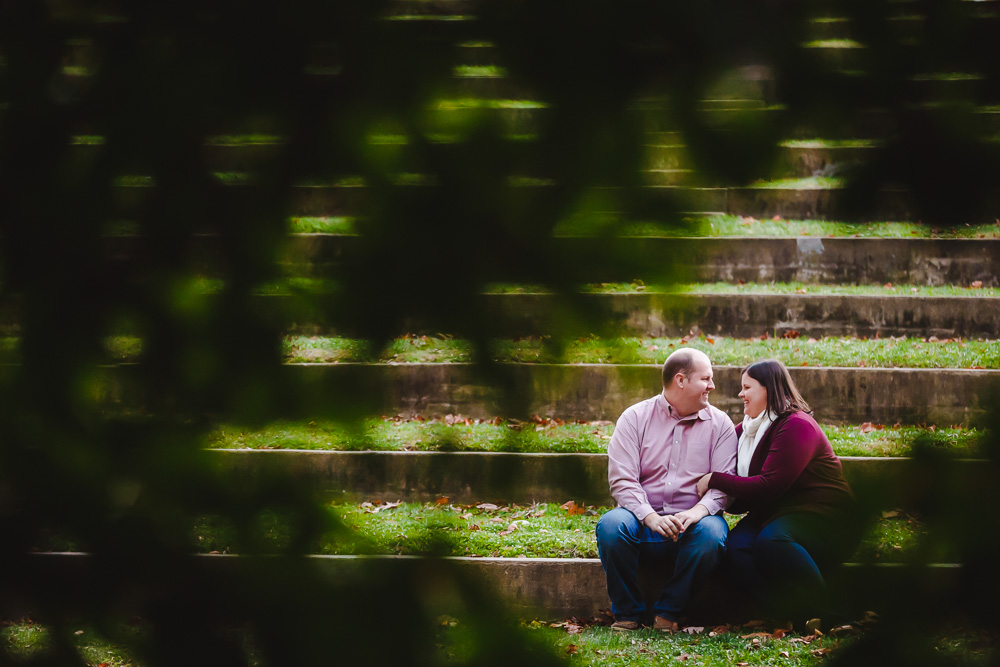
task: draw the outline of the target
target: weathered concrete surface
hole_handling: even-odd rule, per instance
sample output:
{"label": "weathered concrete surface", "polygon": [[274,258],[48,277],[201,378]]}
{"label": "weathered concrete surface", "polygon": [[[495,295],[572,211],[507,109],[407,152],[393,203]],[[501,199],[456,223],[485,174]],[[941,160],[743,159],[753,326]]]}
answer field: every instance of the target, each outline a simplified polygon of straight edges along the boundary
{"label": "weathered concrete surface", "polygon": [[[677,270],[679,279],[700,282],[793,282],[843,284],[861,284],[968,285],[977,280],[990,287],[1000,284],[1000,240],[782,237],[704,238],[623,238],[601,241],[597,248],[593,239],[566,237],[555,240],[555,251],[585,258],[596,253],[629,259],[628,265],[599,271],[591,267],[585,280],[592,282],[624,280],[662,276],[665,266]],[[338,264],[359,260],[360,242],[357,236],[317,235],[292,235],[282,263],[293,274],[308,275],[335,271]]]}
{"label": "weathered concrete surface", "polygon": [[[499,364],[490,368],[488,377],[471,364],[404,364],[392,365],[340,364],[286,364],[275,377],[275,387],[303,417],[350,413],[418,415],[430,416],[459,413],[474,418],[539,415],[570,420],[617,419],[625,407],[656,394],[661,386],[660,365],[556,364]],[[796,367],[789,370],[822,424],[856,424],[861,422],[948,425],[973,423],[984,415],[990,405],[989,397],[1000,379],[1000,371],[936,369],[823,368]],[[139,366],[125,364],[106,368],[106,400],[127,407],[139,407],[146,401],[129,377],[143,371]],[[713,403],[733,417],[740,417],[743,403],[738,399],[740,367],[720,366],[716,367]]]}
{"label": "weathered concrete surface", "polygon": [[[1000,334],[1000,299],[967,297],[875,296],[790,294],[686,294],[680,295],[636,293],[632,294],[584,294],[578,300],[601,326],[593,332],[613,335],[685,336],[692,330],[736,337],[753,337],[768,332],[775,337],[794,330],[805,336],[917,336],[997,338]],[[495,319],[491,326],[499,335],[520,336],[558,331],[563,315],[557,321],[552,314],[559,313],[559,297],[543,294],[492,294],[484,296]]]}
{"label": "weathered concrete surface", "polygon": [[[250,488],[271,477],[291,477],[323,499],[346,501],[381,499],[386,501],[427,502],[446,496],[452,503],[467,504],[483,502],[505,503],[564,502],[570,499],[590,505],[609,506],[614,504],[609,492],[606,454],[574,454],[463,452],[350,452],[287,450],[209,450],[210,460],[239,487]],[[909,507],[927,488],[927,463],[908,458],[888,457],[841,457],[845,476],[861,496],[879,507]],[[996,486],[987,466],[980,460],[951,460],[934,464],[934,482],[939,490],[960,481],[967,491],[973,485],[987,493]]]}
{"label": "weathered concrete surface", "polygon": [[589,505],[610,503],[607,476],[607,456],[603,454],[534,454],[479,452],[350,452],[283,450],[209,450],[210,460],[239,486],[251,486],[270,476],[292,477],[323,498],[342,500],[382,499],[387,501],[428,502],[446,495],[451,502],[466,504],[482,502],[524,503],[575,500]]}
{"label": "weathered concrete surface", "polygon": [[[838,336],[888,337],[893,336],[994,339],[1000,336],[1000,298],[967,297],[927,297],[907,295],[881,296],[794,294],[659,294],[655,293],[577,294],[570,299],[550,294],[483,294],[465,305],[487,321],[489,329],[499,338],[538,335],[662,336],[681,337],[693,331],[732,337],[754,337],[768,333],[776,338],[793,331],[805,337]],[[362,335],[346,318],[339,318],[330,295],[311,296],[278,294],[255,296],[255,310],[285,333]],[[402,324],[404,331],[438,333],[439,327],[415,317]],[[0,330],[17,326],[16,308],[0,309]]]}
{"label": "weathered concrete surface", "polygon": [[[366,581],[426,581],[425,590],[435,590],[435,604],[458,616],[470,598],[463,592],[470,586],[487,585],[511,612],[523,618],[559,620],[573,616],[590,617],[609,607],[604,574],[598,559],[494,558],[431,558],[388,556],[310,556],[294,559],[225,555],[199,556],[184,564],[190,573],[216,575],[224,580],[235,576],[280,577],[279,573],[290,567],[302,568],[327,582],[349,584],[352,590]],[[964,585],[961,566],[946,564],[923,566],[848,564],[828,574],[832,590],[843,596],[848,608],[885,610],[912,598],[928,604]],[[20,565],[26,582],[46,581],[50,586],[57,586],[67,598],[93,602],[93,595],[101,593],[101,583],[114,576],[107,560],[76,553],[28,554]],[[685,619],[686,623],[707,625],[749,618],[745,600],[736,599],[720,573],[716,573],[690,604]],[[0,610],[7,618],[31,614],[30,601],[38,596],[28,589],[6,591]],[[640,581],[647,600],[651,600],[669,573],[646,571]],[[140,611],[138,600],[122,600],[119,604],[132,611]],[[169,594],[168,581],[162,594]]]}

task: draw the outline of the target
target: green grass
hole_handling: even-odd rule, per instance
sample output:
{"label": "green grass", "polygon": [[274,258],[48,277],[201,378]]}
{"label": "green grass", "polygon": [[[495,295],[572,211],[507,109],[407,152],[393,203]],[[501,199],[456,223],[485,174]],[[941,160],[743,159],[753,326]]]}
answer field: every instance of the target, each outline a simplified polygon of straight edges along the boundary
{"label": "green grass", "polygon": [[[253,431],[230,424],[218,426],[207,436],[206,446],[212,448],[239,449],[291,449],[345,451],[474,451],[487,452],[604,453],[615,426],[608,421],[566,423],[559,420],[540,419],[529,421],[496,418],[488,420],[463,418],[460,414],[440,418],[398,418],[368,419],[354,425],[319,420],[294,422],[279,421]],[[823,430],[839,456],[909,456],[917,439],[930,436],[938,448],[958,457],[981,456],[981,432],[975,429],[955,428],[888,427],[884,425],[858,426],[825,426]]]}
{"label": "green grass", "polygon": [[[51,629],[26,619],[0,628],[0,640],[3,644],[4,657],[14,660],[16,665],[31,660],[50,659],[54,640]],[[88,665],[104,665],[108,667],[125,667],[136,664],[124,643],[103,638],[95,629],[86,626],[82,626],[68,638],[82,661]],[[130,626],[119,626],[116,631],[127,637],[138,638],[140,631]]]}
{"label": "green grass", "polygon": [[[796,633],[776,634],[774,624],[706,627],[701,632],[667,635],[648,628],[625,634],[607,628],[608,618],[593,619],[537,620],[525,623],[526,640],[563,657],[569,667],[625,667],[637,665],[687,664],[699,667],[763,666],[808,667],[823,664],[856,642],[858,635],[803,636]],[[939,628],[922,648],[953,664],[989,665],[997,638],[988,633],[960,627]],[[44,659],[52,644],[51,630],[30,620],[20,620],[0,629],[8,657],[20,663],[32,659]],[[143,664],[132,659],[125,645],[100,639],[88,628],[69,638],[85,664],[118,667]],[[435,644],[442,654],[441,665],[461,661],[474,654],[473,646],[483,641],[474,637],[462,619],[443,618]],[[141,640],[142,627],[116,625],[113,631],[133,642]],[[771,637],[761,636],[762,632],[771,633]]]}
{"label": "green grass", "polygon": [[[646,284],[641,281],[634,281],[630,283],[598,283],[584,286],[581,291],[591,293],[635,293],[696,294],[790,294],[869,296],[975,297],[1000,297],[1000,288],[951,285],[932,286],[905,284],[865,285],[826,285],[797,282],[781,283],[729,283],[725,282],[677,284],[667,285]],[[491,285],[491,291],[502,293],[534,293],[545,292],[544,286]]]}
{"label": "green grass", "polygon": [[830,39],[826,40],[815,40],[801,44],[806,48],[829,49],[845,49],[864,48],[864,45],[854,40],[848,39]]}
{"label": "green grass", "polygon": [[[331,504],[329,510],[339,524],[311,547],[310,552],[320,554],[418,555],[530,558],[598,558],[595,531],[598,519],[612,507],[581,507],[568,498],[565,504],[548,503],[498,505],[484,502],[473,505],[451,504],[446,496],[433,503],[403,503],[390,498],[376,498],[360,503]],[[862,562],[902,562],[921,553],[927,530],[917,518],[902,512],[893,512],[889,517],[877,519],[869,529],[851,560]],[[206,516],[193,530],[194,548],[200,552],[246,553],[236,534],[225,522]],[[262,552],[280,552],[287,547],[290,540],[287,518],[275,513],[263,513],[255,527],[255,550]],[[944,559],[954,558],[946,549],[938,549],[935,554]],[[740,520],[740,515],[725,515],[731,527]]]}
{"label": "green grass", "polygon": [[467,420],[459,415],[437,419],[369,419],[355,425],[321,421],[273,423],[261,429],[249,431],[234,425],[219,426],[208,436],[206,444],[210,448],[291,449],[355,451],[478,451],[604,453],[614,425],[607,421],[580,423],[560,423],[553,421],[524,422],[516,420]]}
{"label": "green grass", "polygon": [[457,77],[498,78],[507,76],[504,68],[496,66],[458,66],[453,69],[453,74]]}
{"label": "green grass", "polygon": [[[605,364],[637,364],[660,365],[673,350],[688,347],[706,352],[716,365],[742,366],[762,358],[777,358],[788,366],[902,368],[1000,369],[1000,342],[991,340],[892,338],[867,339],[850,337],[746,339],[702,336],[689,338],[605,338],[589,337],[557,343],[547,337],[492,340],[490,354],[496,362],[506,363]],[[369,341],[344,337],[291,335],[283,338],[279,352],[285,363],[304,364],[377,363],[472,363],[473,349],[470,342],[441,335],[433,336],[408,334],[378,349]],[[141,360],[144,342],[136,336],[117,335],[104,338],[105,362],[132,362]],[[0,339],[0,353],[9,360],[16,360],[20,350],[20,338],[8,336]]]}
{"label": "green grass", "polygon": [[[661,364],[672,351],[685,346],[700,350],[710,355],[714,364],[741,366],[761,358],[777,358],[789,366],[919,368],[1000,369],[1000,345],[997,341],[967,340],[928,341],[914,338],[865,339],[852,337],[743,339],[703,336],[691,339],[630,337],[617,339],[583,338],[571,341],[561,351],[548,339],[495,340],[492,346],[492,357],[499,362],[589,364]],[[392,342],[376,354],[366,343],[354,339],[314,336],[286,336],[283,345],[284,360],[293,363],[330,363],[376,361],[398,363],[466,363],[471,361],[471,345],[465,341],[442,337],[409,335]]]}
{"label": "green grass", "polygon": [[[612,232],[615,236],[636,237],[797,237],[802,236],[872,238],[935,238],[1000,239],[1000,224],[963,225],[947,228],[934,227],[918,223],[896,222],[879,222],[857,223],[812,220],[776,219],[759,219],[751,217],[725,215],[686,219],[675,224],[663,222],[623,221],[617,215],[604,213],[582,216],[560,223],[554,231],[554,236],[589,236]],[[315,233],[352,235],[358,232],[357,219],[346,217],[293,217],[288,219],[288,232],[293,233]],[[402,184],[420,182],[416,175],[400,174],[396,181]],[[244,175],[218,173],[221,180],[229,182],[240,182]],[[364,184],[361,179],[343,179],[337,184],[343,186]],[[133,225],[109,233],[135,233]],[[122,184],[142,185],[147,182],[140,179],[126,180]]]}
{"label": "green grass", "polygon": [[[761,219],[745,216],[724,215],[683,219],[674,224],[663,222],[627,221],[612,213],[591,213],[561,222],[554,231],[555,236],[584,236],[611,233],[618,236],[661,237],[728,237],[761,236],[792,237],[803,236],[881,238],[1000,238],[1000,224],[964,225],[947,228],[940,228],[918,223],[900,222],[876,222],[858,223],[815,220],[777,219]],[[313,233],[351,234],[357,232],[354,227],[345,223],[346,218],[292,218],[292,230]]]}
{"label": "green grass", "polygon": [[864,148],[878,146],[883,142],[877,140],[856,138],[854,139],[831,139],[815,138],[813,139],[799,139],[782,141],[780,145],[784,147],[793,148]]}
{"label": "green grass", "polygon": [[439,100],[433,107],[437,110],[482,109],[541,109],[549,107],[546,103],[535,100],[486,99],[482,98],[451,98]]}
{"label": "green grass", "polygon": [[806,178],[796,178],[782,179],[767,181],[762,180],[754,182],[751,187],[758,189],[792,189],[803,190],[830,189],[843,187],[846,183],[845,179],[828,177],[808,177]]}
{"label": "green grass", "polygon": [[[566,656],[566,664],[572,667],[626,667],[636,665],[688,665],[700,667],[765,666],[802,667],[825,664],[857,641],[857,635],[808,637],[790,633],[780,638],[749,636],[763,631],[774,635],[775,625],[758,626],[705,628],[702,633],[690,635],[685,633],[670,636],[648,629],[621,634],[601,625],[570,626],[565,623],[554,625],[537,621],[529,626],[560,654]],[[956,627],[938,628],[932,637],[921,635],[913,638],[910,659],[922,655],[925,660],[939,660],[940,664],[989,665],[994,656],[996,637],[988,632]],[[886,665],[894,664],[892,660],[884,660]]]}
{"label": "green grass", "polygon": [[355,219],[348,217],[294,217],[289,219],[289,233],[353,234],[357,231]]}

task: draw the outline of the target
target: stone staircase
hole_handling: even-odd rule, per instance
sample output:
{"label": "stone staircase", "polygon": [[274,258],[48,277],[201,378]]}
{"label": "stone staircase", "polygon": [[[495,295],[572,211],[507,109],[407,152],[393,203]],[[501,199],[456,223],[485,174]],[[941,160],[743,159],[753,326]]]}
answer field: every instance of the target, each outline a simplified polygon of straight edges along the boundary
{"label": "stone staircase", "polygon": [[[389,59],[421,45],[402,72],[366,89],[388,66],[352,73],[357,53],[304,28],[306,55],[257,73],[272,102],[287,89],[296,106],[270,117],[245,86],[231,89],[259,115],[241,114],[237,102],[203,122],[157,114],[164,134],[148,136],[113,113],[113,102],[130,99],[114,68],[138,20],[63,19],[56,48],[63,65],[50,84],[60,112],[26,137],[52,137],[48,151],[71,175],[66,192],[98,183],[99,195],[75,198],[92,230],[113,219],[135,222],[128,234],[87,234],[79,247],[103,259],[96,283],[125,304],[123,319],[138,311],[182,340],[207,332],[214,313],[229,313],[237,287],[238,321],[268,331],[319,330],[378,337],[428,329],[469,337],[540,335],[552,330],[569,292],[583,284],[635,280],[826,284],[1000,286],[1000,239],[933,238],[619,236],[551,233],[561,218],[602,214],[677,222],[681,215],[733,214],[758,218],[994,223],[1000,213],[996,187],[964,176],[995,173],[1000,118],[997,71],[979,71],[922,71],[930,57],[891,75],[898,88],[878,89],[891,73],[867,70],[882,61],[865,16],[847,18],[815,2],[816,14],[789,18],[807,27],[799,43],[782,45],[804,61],[799,68],[750,62],[737,50],[713,65],[716,83],[693,94],[673,69],[649,75],[640,89],[630,75],[618,91],[613,71],[595,75],[589,90],[587,71],[562,70],[575,85],[544,94],[554,67],[524,68],[540,47],[530,25],[521,50],[506,24],[517,11],[474,0],[389,2],[373,25]],[[646,365],[464,364],[269,366],[236,398],[268,415],[447,414],[613,419],[628,405],[656,392],[659,368]],[[994,297],[855,296],[799,294],[645,294],[574,295],[569,301],[612,335],[682,335],[693,329],[735,337],[782,334],[999,338],[1000,300]],[[608,501],[603,455],[220,451],[209,455],[237,487],[254,488],[276,473],[324,500],[384,494],[417,501],[446,495],[457,501]],[[793,368],[796,381],[824,423],[976,424],[991,414],[998,369],[991,369]],[[523,613],[587,614],[607,604],[595,561],[476,560],[459,566],[486,571]],[[21,218],[3,228],[13,280],[1,296],[4,329],[29,336],[48,320],[16,270],[37,255],[77,256],[71,241],[53,247],[38,236],[66,228],[24,230]],[[155,413],[166,404],[143,364],[93,369],[93,408]],[[886,503],[905,498],[912,460],[845,459],[845,470],[859,487],[890,489]],[[955,3],[955,18],[988,56],[1000,15],[996,0]],[[822,113],[793,93],[808,72],[867,103]],[[252,292],[256,279],[323,278],[343,289],[340,294],[259,295]],[[929,38],[926,21],[899,1],[880,25],[902,45]],[[357,234],[286,234],[284,218],[306,216],[357,220]],[[145,291],[156,279],[173,286],[190,274],[218,276],[227,286],[221,295]],[[737,418],[738,367],[718,367],[715,404]],[[953,170],[902,169],[924,138],[930,158],[969,158]],[[552,285],[552,293],[495,294],[484,286],[514,280]],[[961,462],[955,473],[980,492],[994,481],[979,462]],[[0,123],[26,124],[32,110],[11,97]],[[41,567],[80,573],[79,557],[45,555]],[[4,211],[25,214],[15,188],[31,175],[11,179]],[[646,63],[628,44],[608,49],[631,63]],[[205,557],[208,569],[238,568],[239,559]],[[196,346],[179,360],[213,368]],[[926,576],[938,583],[956,578],[955,569],[941,567]],[[270,380],[281,397],[277,409],[261,396]],[[847,567],[855,588],[874,574]],[[191,200],[206,203],[188,219],[178,215]],[[245,360],[233,354],[214,373],[238,367]],[[559,53],[551,56],[561,67],[580,54]],[[49,223],[73,209],[52,206]],[[200,88],[195,101],[218,100]],[[172,171],[174,160],[198,173]],[[331,558],[329,568],[354,566]]]}

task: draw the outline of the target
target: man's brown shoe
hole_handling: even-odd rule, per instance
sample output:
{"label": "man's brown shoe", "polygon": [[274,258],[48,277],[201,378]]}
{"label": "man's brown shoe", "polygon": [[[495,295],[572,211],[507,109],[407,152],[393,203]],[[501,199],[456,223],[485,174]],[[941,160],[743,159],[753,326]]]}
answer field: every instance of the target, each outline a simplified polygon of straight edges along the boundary
{"label": "man's brown shoe", "polygon": [[611,630],[622,631],[634,631],[639,629],[640,623],[637,621],[622,620],[614,622],[611,626]]}
{"label": "man's brown shoe", "polygon": [[653,629],[671,634],[677,633],[679,626],[677,622],[661,616],[656,616],[654,620]]}

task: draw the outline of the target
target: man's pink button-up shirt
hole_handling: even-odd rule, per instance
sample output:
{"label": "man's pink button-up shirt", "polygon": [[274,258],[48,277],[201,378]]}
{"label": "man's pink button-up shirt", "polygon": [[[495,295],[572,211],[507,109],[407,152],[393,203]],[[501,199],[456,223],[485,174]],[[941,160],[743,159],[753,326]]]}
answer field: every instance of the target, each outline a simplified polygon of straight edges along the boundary
{"label": "man's pink button-up shirt", "polygon": [[641,521],[648,513],[669,514],[687,510],[700,502],[713,515],[728,504],[727,495],[712,489],[702,498],[696,494],[696,483],[707,472],[735,473],[737,445],[738,441],[732,421],[725,413],[712,405],[682,419],[662,394],[627,408],[619,419],[608,447],[610,488],[612,495],[619,505],[632,512]]}

